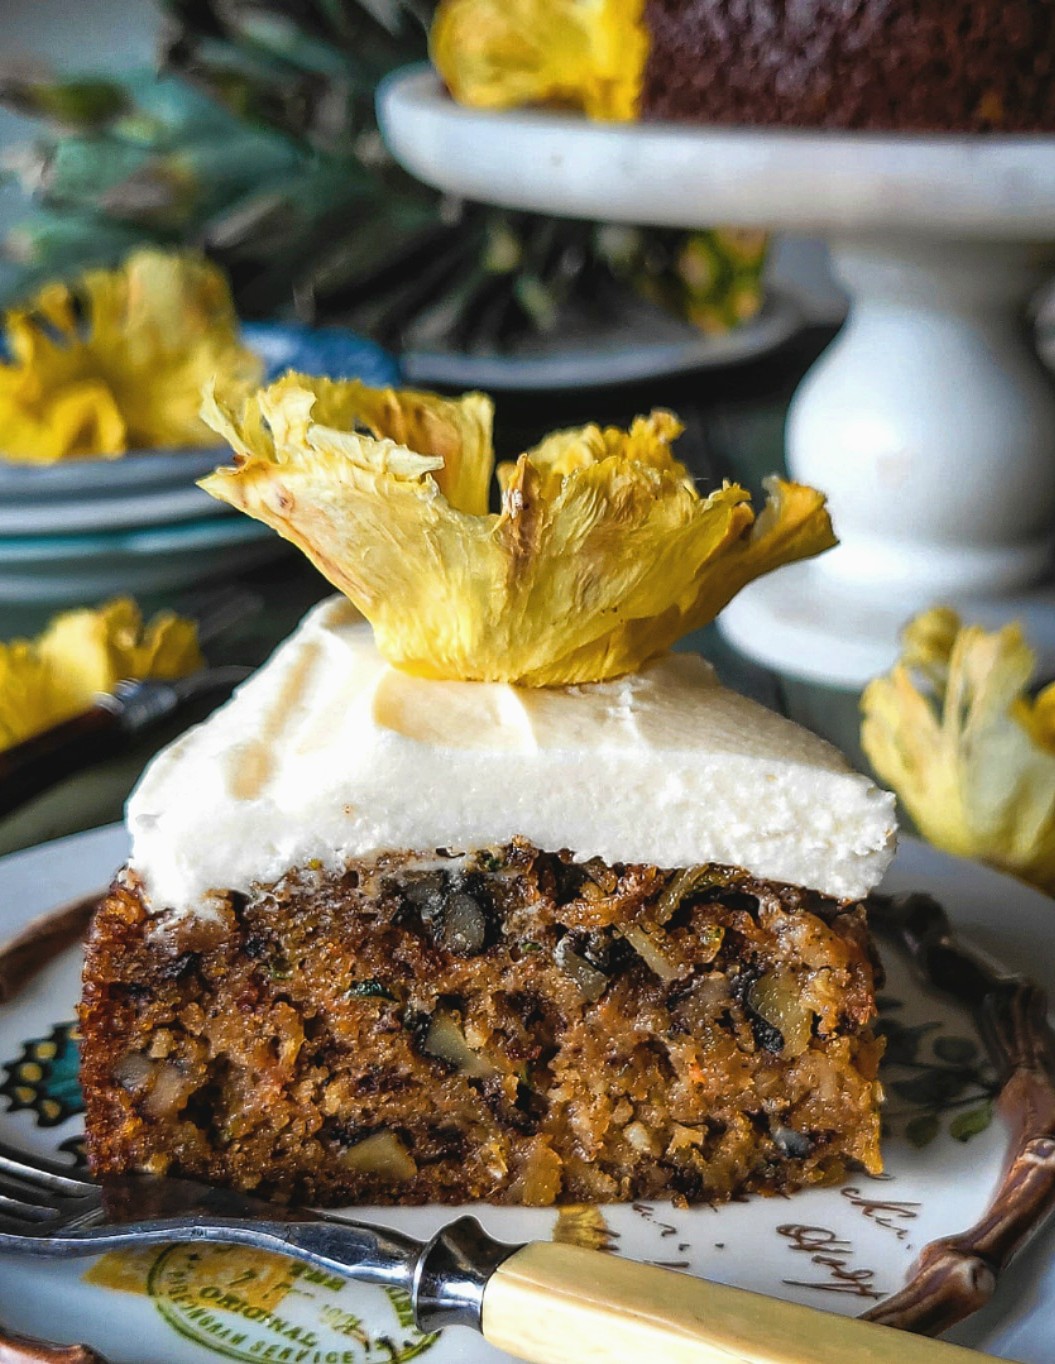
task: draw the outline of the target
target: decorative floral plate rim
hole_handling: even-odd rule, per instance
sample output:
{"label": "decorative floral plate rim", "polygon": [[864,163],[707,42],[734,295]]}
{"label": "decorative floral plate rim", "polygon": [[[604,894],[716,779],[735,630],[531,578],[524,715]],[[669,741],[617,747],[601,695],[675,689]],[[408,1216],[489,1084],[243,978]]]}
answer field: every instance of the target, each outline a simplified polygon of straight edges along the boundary
{"label": "decorative floral plate rim", "polygon": [[[661,1204],[565,1212],[554,1219],[554,1210],[477,1209],[499,1235],[518,1240],[541,1235],[586,1239],[654,1261],[740,1283],[762,1260],[777,1278],[743,1283],[842,1311],[859,1311],[894,1324],[934,1331],[986,1302],[1003,1262],[1055,1201],[1055,1115],[1048,1030],[1041,991],[1027,982],[1008,980],[964,956],[926,894],[897,902],[902,936],[917,960],[952,980],[955,990],[980,1008],[981,1031],[1002,1068],[997,1106],[1010,1127],[985,1130],[986,1076],[972,1061],[970,1039],[946,1034],[951,1020],[910,1025],[890,1017],[891,1045],[926,1083],[970,1061],[968,1094],[945,1107],[971,1110],[949,1124],[941,1104],[915,1132],[914,1145],[931,1148],[916,1159],[902,1134],[889,1144],[890,1182],[856,1177],[837,1189],[679,1213]],[[72,947],[87,912],[76,906],[41,930],[25,931],[39,913],[92,896],[125,854],[125,832],[112,825],[0,860],[0,984],[0,1136],[42,1150],[75,1150],[76,1092],[70,1081],[78,952]],[[335,1352],[321,1348],[316,1319],[296,1325],[259,1305],[249,1316],[266,1324],[242,1353],[202,1332],[203,1319],[227,1341],[246,1337],[209,1308],[238,1301],[178,1254],[149,1267],[138,1300],[100,1297],[99,1286],[130,1289],[112,1266],[85,1285],[70,1263],[0,1261],[0,1318],[10,1330],[77,1337],[121,1360],[130,1358],[126,1326],[150,1307],[184,1344],[166,1359],[205,1360],[205,1348],[232,1358],[286,1358],[321,1364]],[[1052,901],[1013,881],[906,840],[886,884],[898,896],[915,889],[945,900],[960,932],[985,953],[1046,980],[1053,974]],[[1029,1362],[1049,1359],[1047,1326],[1055,1294],[1050,1231],[1020,1258],[991,1304],[953,1331],[953,1338]],[[363,1322],[354,1284],[309,1285],[289,1270],[281,1287],[292,1303],[355,1336],[340,1364],[373,1364],[374,1359],[497,1359],[488,1346],[457,1333],[458,1343],[415,1336],[398,1301],[384,1304],[400,1338]],[[422,1217],[443,1220],[451,1209],[385,1210],[377,1215],[415,1232]],[[21,1310],[30,1299],[55,1299],[60,1277],[71,1309],[66,1321],[54,1303],[44,1316]],[[291,1352],[275,1343],[276,1321],[320,1347]],[[907,1268],[911,1251],[920,1267],[899,1292],[890,1276]],[[910,1096],[920,1087],[911,1070],[892,1090]],[[920,1040],[936,1029],[940,1036],[929,1061],[919,1050]],[[735,1257],[716,1255],[746,1227]],[[231,1267],[209,1269],[229,1287]],[[22,1039],[21,1048],[10,1045],[12,1019]],[[928,991],[925,1008],[934,1011],[937,996]],[[928,1199],[943,1209],[936,1225]]]}

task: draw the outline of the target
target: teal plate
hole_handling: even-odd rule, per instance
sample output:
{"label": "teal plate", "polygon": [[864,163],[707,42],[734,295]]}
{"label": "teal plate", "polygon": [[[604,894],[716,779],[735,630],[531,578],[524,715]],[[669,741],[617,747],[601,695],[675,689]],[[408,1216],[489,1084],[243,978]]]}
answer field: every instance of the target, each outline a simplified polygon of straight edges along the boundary
{"label": "teal plate", "polygon": [[182,588],[208,579],[241,572],[288,550],[285,542],[262,524],[241,516],[225,516],[145,529],[62,536],[0,536],[0,602],[24,604],[93,602],[117,593],[139,594]]}

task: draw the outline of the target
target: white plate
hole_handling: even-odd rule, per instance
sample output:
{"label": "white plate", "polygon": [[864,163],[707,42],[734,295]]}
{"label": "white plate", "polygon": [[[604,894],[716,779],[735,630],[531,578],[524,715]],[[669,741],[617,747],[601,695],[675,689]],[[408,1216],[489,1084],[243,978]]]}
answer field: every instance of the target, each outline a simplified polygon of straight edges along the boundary
{"label": "white plate", "polygon": [[391,75],[378,89],[378,115],[386,144],[400,163],[417,178],[445,192],[503,206],[584,218],[683,227],[730,224],[805,232],[863,228],[987,240],[1048,241],[1055,212],[1055,135],[922,135],[695,126],[653,122],[612,125],[554,109],[480,110],[455,104],[431,69],[413,68]]}
{"label": "white plate", "polygon": [[569,315],[553,334],[524,337],[510,353],[482,354],[415,350],[402,354],[402,365],[408,383],[505,391],[578,389],[639,382],[702,370],[716,369],[761,357],[788,341],[802,326],[801,310],[789,295],[770,290],[757,316],[721,334],[708,335],[643,300],[627,297],[618,316],[605,324]]}
{"label": "white plate", "polygon": [[186,486],[230,459],[226,444],[209,449],[195,448],[171,451],[131,452],[118,458],[73,460],[45,466],[22,465],[0,462],[0,503],[19,501],[40,502],[56,497],[110,498],[151,488]]}
{"label": "white plate", "polygon": [[[241,1360],[298,1360],[305,1364],[373,1364],[423,1353],[431,1364],[483,1364],[503,1357],[459,1328],[425,1349],[383,1292],[320,1276],[279,1275],[265,1293],[261,1262],[232,1258],[201,1262],[188,1249],[148,1254],[122,1292],[84,1281],[88,1262],[36,1262],[0,1257],[0,1318],[10,1329],[92,1344],[117,1364],[165,1359],[166,1364],[215,1364],[216,1357]],[[848,1285],[884,1294],[897,1289],[923,1242],[964,1228],[980,1213],[998,1178],[1006,1145],[1005,1132],[996,1124],[965,1145],[944,1134],[920,1151],[903,1139],[888,1138],[885,1150],[890,1178],[878,1183],[859,1176],[845,1187],[681,1212],[662,1204],[602,1210],[621,1254],[679,1266],[727,1282],[847,1313],[861,1311],[871,1300],[844,1291]],[[891,890],[926,889],[945,901],[961,934],[1011,966],[1044,980],[1055,976],[1055,907],[1049,899],[1015,882],[907,840],[887,881]],[[126,834],[113,825],[0,860],[0,939],[7,938],[38,913],[102,887],[126,854]],[[1029,1364],[1051,1364],[1055,1285],[1050,1229],[1008,1271],[990,1308],[956,1329],[953,1338]],[[0,1014],[0,1064],[33,1058],[32,1042],[72,1019],[79,988],[79,951],[71,949],[41,972]],[[33,1106],[0,1113],[0,1137],[25,1149],[51,1154],[78,1138],[79,1119],[67,1118],[45,1127]],[[512,1241],[553,1235],[555,1211],[473,1208],[493,1234]],[[932,998],[913,997],[909,976],[887,952],[891,978],[885,991],[905,998],[905,1013],[943,1018],[943,1027],[964,1029],[963,1019]],[[455,1214],[451,1208],[361,1210],[360,1214],[425,1236]],[[70,1098],[69,1077],[58,1072],[40,1088]]]}
{"label": "white plate", "polygon": [[154,528],[102,534],[0,538],[0,602],[33,603],[72,603],[96,601],[117,593],[139,594],[179,588],[217,576],[239,572],[283,553],[287,544],[264,525],[240,515]]}
{"label": "white plate", "polygon": [[175,522],[221,515],[229,511],[228,506],[191,483],[127,494],[120,493],[105,497],[62,496],[39,501],[17,499],[9,502],[0,495],[0,535],[64,535],[106,530],[166,525]]}

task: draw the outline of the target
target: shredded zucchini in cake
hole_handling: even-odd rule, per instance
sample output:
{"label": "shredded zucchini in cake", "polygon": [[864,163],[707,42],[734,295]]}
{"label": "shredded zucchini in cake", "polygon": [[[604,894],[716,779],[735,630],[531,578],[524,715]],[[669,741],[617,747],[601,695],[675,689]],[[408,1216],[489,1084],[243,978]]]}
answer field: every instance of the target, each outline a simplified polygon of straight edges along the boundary
{"label": "shredded zucchini in cake", "polygon": [[664,410],[636,420],[628,431],[590,426],[559,432],[499,470],[500,512],[486,513],[486,494],[493,467],[489,400],[473,393],[455,401],[291,374],[245,401],[208,391],[202,415],[233,446],[235,463],[202,481],[207,491],[268,524],[299,547],[372,624],[379,650],[390,663],[418,676],[548,686],[597,682],[636,670],[687,632],[707,624],[745,583],[783,564],[815,554],[835,543],[822,494],[804,486],[772,478],[767,503],[757,518],[745,489],[730,483],[704,497],[670,448],[682,425]]}

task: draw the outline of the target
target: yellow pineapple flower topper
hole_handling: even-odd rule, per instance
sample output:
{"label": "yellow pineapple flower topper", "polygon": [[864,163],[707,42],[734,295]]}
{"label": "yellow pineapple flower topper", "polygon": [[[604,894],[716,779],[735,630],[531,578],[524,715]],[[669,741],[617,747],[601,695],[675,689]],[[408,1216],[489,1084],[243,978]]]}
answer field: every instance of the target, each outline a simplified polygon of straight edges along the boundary
{"label": "yellow pineapple flower topper", "polygon": [[773,479],[766,507],[756,520],[747,492],[731,484],[703,498],[670,448],[682,425],[667,411],[636,419],[629,432],[592,426],[557,433],[500,470],[501,511],[487,513],[493,459],[490,399],[478,393],[451,400],[412,391],[374,390],[362,385],[290,374],[246,399],[227,398],[207,388],[202,417],[232,445],[236,463],[203,479],[201,487],[274,528],[299,548],[372,624],[381,655],[404,671],[430,678],[501,681],[536,687],[595,682],[637,670],[689,631],[708,623],[741,587],[763,573],[830,547],[835,541],[822,495],[810,488]]}
{"label": "yellow pineapple flower topper", "polygon": [[879,777],[895,790],[922,835],[941,849],[992,864],[1055,894],[1055,686],[1048,686],[1033,700],[1028,692],[1036,661],[1017,623],[993,632],[962,624],[954,610],[938,607],[915,618],[904,631],[902,656],[889,675],[872,680],[862,696],[864,750]]}
{"label": "yellow pineapple flower topper", "polygon": [[16,640],[0,645],[0,752],[89,709],[98,693],[111,692],[120,680],[153,678],[167,680],[184,676],[203,665],[194,622],[170,613],[161,613],[145,624],[135,602],[121,597],[96,610],[82,609],[61,613],[36,640]]}
{"label": "yellow pineapple flower topper", "polygon": [[71,283],[50,283],[24,304],[7,312],[4,321],[10,362],[0,364],[0,458],[20,463],[47,464],[70,458],[115,457],[129,450],[209,445],[217,442],[198,416],[203,382],[214,376],[248,388],[260,382],[263,365],[239,340],[235,309],[223,273],[200,258],[143,249],[134,253],[116,270],[90,270]]}
{"label": "yellow pineapple flower topper", "polygon": [[527,104],[548,103],[580,108],[593,119],[625,121],[635,117],[649,41],[641,19],[643,0],[442,0],[434,20],[430,40],[431,57],[455,99],[471,106],[498,109]]}

